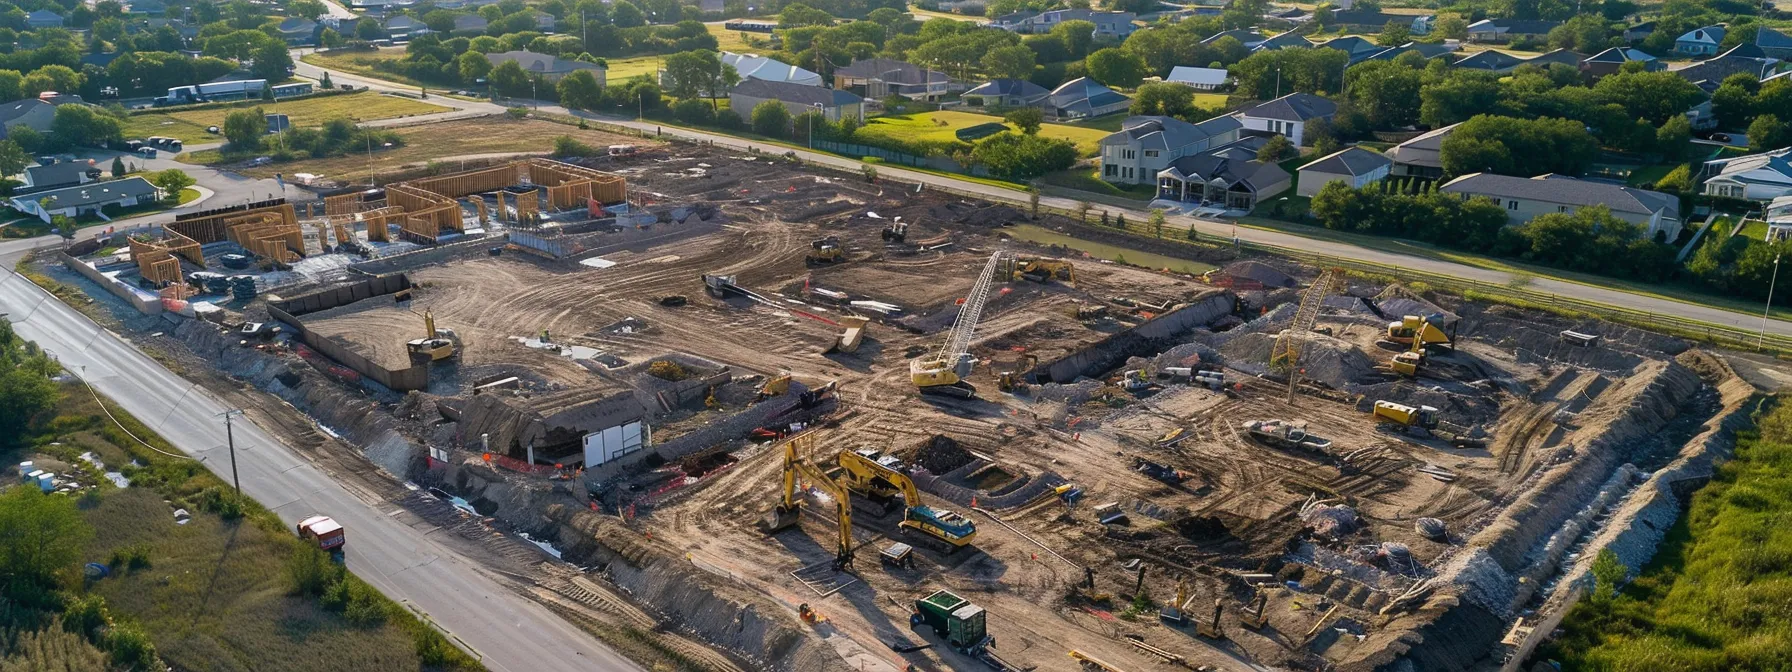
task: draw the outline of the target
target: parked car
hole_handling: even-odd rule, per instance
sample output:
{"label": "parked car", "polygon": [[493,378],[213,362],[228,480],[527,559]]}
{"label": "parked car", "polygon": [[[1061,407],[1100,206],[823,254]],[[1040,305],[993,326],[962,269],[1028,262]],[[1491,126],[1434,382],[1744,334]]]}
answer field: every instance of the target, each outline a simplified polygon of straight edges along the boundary
{"label": "parked car", "polygon": [[153,147],[143,147],[136,151],[146,158],[150,158],[152,159],[157,157],[157,150]]}
{"label": "parked car", "polygon": [[216,135],[220,133],[219,127],[214,125],[215,126],[208,126],[206,130],[207,133]]}

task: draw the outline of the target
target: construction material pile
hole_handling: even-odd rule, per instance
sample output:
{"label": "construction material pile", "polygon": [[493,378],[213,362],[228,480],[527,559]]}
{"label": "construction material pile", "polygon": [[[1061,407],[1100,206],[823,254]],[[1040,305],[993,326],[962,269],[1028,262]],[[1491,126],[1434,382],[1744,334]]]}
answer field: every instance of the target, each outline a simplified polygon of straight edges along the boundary
{"label": "construction material pile", "polygon": [[[1335,389],[1343,389],[1352,384],[1376,382],[1381,379],[1374,362],[1351,344],[1336,338],[1315,333],[1307,335],[1299,360],[1303,379],[1319,383]],[[1277,336],[1265,333],[1250,333],[1233,339],[1218,348],[1230,368],[1253,374],[1263,374],[1269,371],[1268,364]]]}
{"label": "construction material pile", "polygon": [[1415,524],[1415,531],[1428,539],[1441,542],[1447,540],[1447,526],[1441,519],[1425,517],[1417,520]]}
{"label": "construction material pile", "polygon": [[936,434],[922,442],[914,451],[910,461],[933,474],[947,474],[969,463],[976,458],[957,441],[944,435]]}
{"label": "construction material pile", "polygon": [[1247,279],[1259,283],[1266,288],[1291,288],[1299,286],[1299,282],[1294,278],[1278,269],[1258,261],[1240,261],[1226,266],[1220,270],[1222,274],[1238,279]]}
{"label": "construction material pile", "polygon": [[1356,512],[1351,506],[1324,504],[1310,501],[1301,511],[1300,516],[1305,526],[1313,530],[1314,534],[1320,537],[1333,540],[1342,538],[1355,532],[1361,524]]}

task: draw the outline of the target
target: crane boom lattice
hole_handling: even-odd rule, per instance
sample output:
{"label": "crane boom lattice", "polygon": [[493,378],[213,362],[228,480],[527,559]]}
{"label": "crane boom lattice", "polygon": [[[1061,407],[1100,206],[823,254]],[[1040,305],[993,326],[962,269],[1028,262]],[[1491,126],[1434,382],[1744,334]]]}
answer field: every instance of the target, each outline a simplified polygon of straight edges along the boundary
{"label": "crane boom lattice", "polygon": [[950,334],[937,358],[952,363],[968,352],[972,341],[975,328],[990,294],[996,272],[1006,253],[998,251],[990,257],[978,279],[971,289],[961,309],[955,319]]}
{"label": "crane boom lattice", "polygon": [[1342,269],[1328,268],[1310,285],[1304,294],[1293,321],[1285,331],[1280,334],[1273,346],[1270,361],[1271,366],[1286,366],[1288,370],[1288,399],[1292,403],[1298,379],[1301,349],[1315,325],[1324,301],[1334,290],[1334,285],[1342,285]]}

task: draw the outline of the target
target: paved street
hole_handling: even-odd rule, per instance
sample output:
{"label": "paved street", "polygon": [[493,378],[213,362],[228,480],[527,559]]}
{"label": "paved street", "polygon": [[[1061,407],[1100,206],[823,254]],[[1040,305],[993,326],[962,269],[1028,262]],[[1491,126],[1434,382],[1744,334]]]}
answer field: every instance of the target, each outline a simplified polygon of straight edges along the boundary
{"label": "paved street", "polygon": [[[393,599],[411,603],[484,656],[485,665],[496,672],[553,672],[583,670],[639,670],[635,665],[534,602],[504,588],[477,567],[429,538],[433,529],[417,529],[393,520],[397,506],[347,489],[251,422],[238,421],[234,429],[243,489],[290,524],[316,512],[331,515],[347,526],[348,567]],[[22,337],[33,340],[145,424],[228,480],[231,472],[219,402],[17,274],[7,271],[0,275],[0,310]]]}

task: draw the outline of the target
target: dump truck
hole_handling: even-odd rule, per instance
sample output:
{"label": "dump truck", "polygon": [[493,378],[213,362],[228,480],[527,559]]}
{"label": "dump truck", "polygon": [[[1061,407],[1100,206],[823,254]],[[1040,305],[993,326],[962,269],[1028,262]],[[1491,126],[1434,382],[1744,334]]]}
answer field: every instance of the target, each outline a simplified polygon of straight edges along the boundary
{"label": "dump truck", "polygon": [[1470,437],[1468,428],[1441,420],[1438,416],[1438,409],[1430,406],[1412,406],[1378,399],[1374,404],[1372,414],[1382,427],[1394,432],[1423,438],[1434,436],[1447,442],[1457,448],[1484,448],[1487,441]]}
{"label": "dump truck", "polygon": [[1308,434],[1304,422],[1293,422],[1282,420],[1254,420],[1243,423],[1243,427],[1251,437],[1263,443],[1276,447],[1287,449],[1300,449],[1319,452],[1323,452],[1331,447],[1332,441]]}
{"label": "dump truck", "polygon": [[336,562],[344,561],[344,549],[345,539],[344,528],[330,517],[321,515],[313,515],[299,522],[296,526],[297,533],[300,538],[316,544],[319,549],[329,553]]}
{"label": "dump truck", "polygon": [[994,639],[987,634],[985,610],[973,604],[968,600],[945,590],[940,590],[915,602],[915,610],[911,617],[911,626],[916,628],[926,624],[953,649],[968,655],[975,655],[994,644]]}

